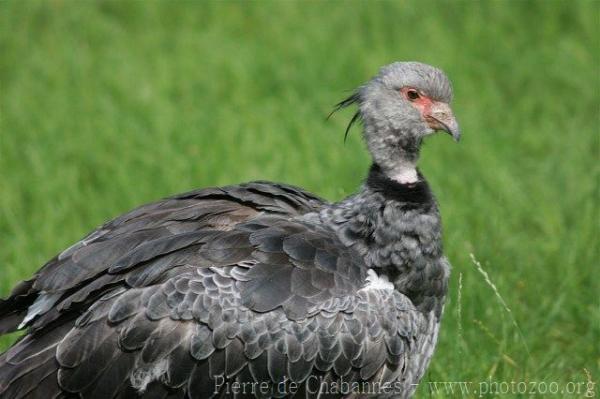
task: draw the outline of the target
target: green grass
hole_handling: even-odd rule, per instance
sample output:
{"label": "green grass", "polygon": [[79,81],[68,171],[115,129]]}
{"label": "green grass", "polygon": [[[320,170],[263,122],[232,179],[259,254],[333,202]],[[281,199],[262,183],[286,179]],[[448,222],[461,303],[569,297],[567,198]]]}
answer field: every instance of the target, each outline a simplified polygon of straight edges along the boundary
{"label": "green grass", "polygon": [[[378,67],[395,60],[418,60],[442,67],[455,83],[454,109],[463,130],[463,141],[457,146],[446,136],[429,138],[423,151],[421,166],[439,200],[444,220],[446,252],[453,265],[450,294],[438,348],[427,376],[427,381],[557,381],[562,389],[568,382],[587,382],[584,367],[597,382],[600,374],[599,237],[598,191],[599,167],[599,2],[544,1],[538,2],[252,2],[248,3],[11,1],[0,4],[0,295],[7,295],[13,285],[97,225],[137,205],[192,188],[259,179],[277,180],[299,185],[334,201],[353,192],[364,177],[369,161],[356,129],[343,146],[343,131],[351,110],[324,121],[333,104],[377,71]],[[471,252],[480,262],[513,314],[507,312],[470,259]],[[419,397],[450,397],[421,387]],[[0,340],[3,349],[15,338]]]}

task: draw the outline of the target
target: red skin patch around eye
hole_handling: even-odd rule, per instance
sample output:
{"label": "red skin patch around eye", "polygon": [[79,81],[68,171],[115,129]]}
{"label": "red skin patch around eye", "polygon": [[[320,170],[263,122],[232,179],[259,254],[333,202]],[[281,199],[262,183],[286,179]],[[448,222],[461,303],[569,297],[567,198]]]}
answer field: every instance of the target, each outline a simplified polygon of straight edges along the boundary
{"label": "red skin patch around eye", "polygon": [[[444,127],[439,121],[432,117],[431,113],[432,113],[431,109],[436,102],[428,97],[424,95],[416,89],[409,87],[404,87],[400,89],[400,92],[406,100],[410,102],[415,108],[419,110],[424,121],[433,129],[440,129]],[[415,91],[419,93],[419,97],[415,99],[411,99],[407,96],[409,91]]]}
{"label": "red skin patch around eye", "polygon": [[[412,106],[420,112],[422,118],[433,131],[445,131],[452,135],[457,142],[460,137],[460,132],[452,111],[447,103],[433,100],[418,90],[412,87],[402,87],[399,91],[406,101],[410,102]],[[418,93],[417,99],[414,96]]]}
{"label": "red skin patch around eye", "polygon": [[[406,99],[413,104],[413,106],[419,110],[424,119],[430,114],[432,105],[435,102],[415,89],[410,87],[404,87],[399,90],[404,97]],[[419,93],[419,98],[412,100],[408,97],[408,91],[415,91]]]}

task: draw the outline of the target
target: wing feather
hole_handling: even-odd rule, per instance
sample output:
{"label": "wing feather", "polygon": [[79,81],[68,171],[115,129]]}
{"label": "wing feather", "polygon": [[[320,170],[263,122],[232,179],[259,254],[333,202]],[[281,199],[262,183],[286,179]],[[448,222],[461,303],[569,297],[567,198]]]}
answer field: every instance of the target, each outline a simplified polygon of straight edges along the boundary
{"label": "wing feather", "polygon": [[403,375],[407,362],[427,362],[417,353],[426,352],[434,341],[430,336],[436,329],[429,316],[419,313],[404,295],[390,290],[365,290],[366,272],[359,255],[339,241],[331,230],[304,221],[298,216],[318,209],[324,202],[293,187],[258,182],[245,185],[195,191],[139,208],[102,226],[45,265],[33,279],[20,285],[9,299],[1,301],[0,331],[9,331],[25,318],[29,307],[37,301],[36,313],[31,315],[31,332],[0,359],[0,394],[17,391],[35,378],[54,389],[50,395],[68,392],[89,397],[184,397],[194,398],[229,397],[216,383],[235,382],[269,383],[270,393],[253,392],[254,397],[284,396],[275,390],[278,383],[288,379],[300,384],[302,392],[308,393],[308,376],[317,374],[331,382],[343,377],[351,381],[394,380]]}

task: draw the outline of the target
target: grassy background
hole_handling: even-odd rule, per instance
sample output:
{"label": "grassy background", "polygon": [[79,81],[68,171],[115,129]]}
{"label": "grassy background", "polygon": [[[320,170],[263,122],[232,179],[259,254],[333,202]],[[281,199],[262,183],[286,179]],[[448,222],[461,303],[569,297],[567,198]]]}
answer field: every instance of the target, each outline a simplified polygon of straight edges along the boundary
{"label": "grassy background", "polygon": [[[438,197],[444,219],[446,251],[453,264],[450,295],[438,349],[427,377],[428,381],[540,381],[560,383],[598,381],[600,366],[600,336],[598,218],[599,139],[599,2],[544,1],[540,2],[253,2],[249,3],[12,1],[0,3],[0,294],[4,296],[17,281],[28,277],[48,259],[100,223],[142,203],[193,188],[266,178],[299,185],[334,201],[354,192],[370,164],[356,129],[343,146],[343,130],[352,112],[347,110],[326,123],[325,118],[332,105],[385,64],[397,60],[418,60],[442,67],[455,83],[454,105],[465,139],[457,146],[446,135],[428,139],[420,164]],[[470,259],[471,252],[480,261],[514,316],[522,335]],[[419,397],[445,397],[422,386]],[[5,349],[14,337],[0,341]]]}

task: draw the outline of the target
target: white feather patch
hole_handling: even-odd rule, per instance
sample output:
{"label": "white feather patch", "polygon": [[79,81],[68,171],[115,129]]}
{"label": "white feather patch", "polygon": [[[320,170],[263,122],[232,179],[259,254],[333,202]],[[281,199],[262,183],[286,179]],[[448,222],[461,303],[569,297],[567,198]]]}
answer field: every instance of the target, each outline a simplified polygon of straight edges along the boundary
{"label": "white feather patch", "polygon": [[29,306],[27,315],[25,317],[18,327],[18,329],[22,329],[33,319],[37,316],[42,314],[48,311],[58,300],[61,297],[62,293],[58,293],[50,294],[42,290],[39,295],[36,299],[33,304]]}
{"label": "white feather patch", "polygon": [[137,369],[131,374],[130,378],[131,384],[138,392],[143,393],[151,382],[159,379],[167,370],[168,364],[168,360],[164,358],[156,363],[145,366]]}
{"label": "white feather patch", "polygon": [[374,290],[378,289],[381,290],[394,290],[394,285],[388,280],[387,276],[378,276],[376,272],[372,269],[368,269],[368,274],[366,280],[366,285],[361,289],[366,290]]}

